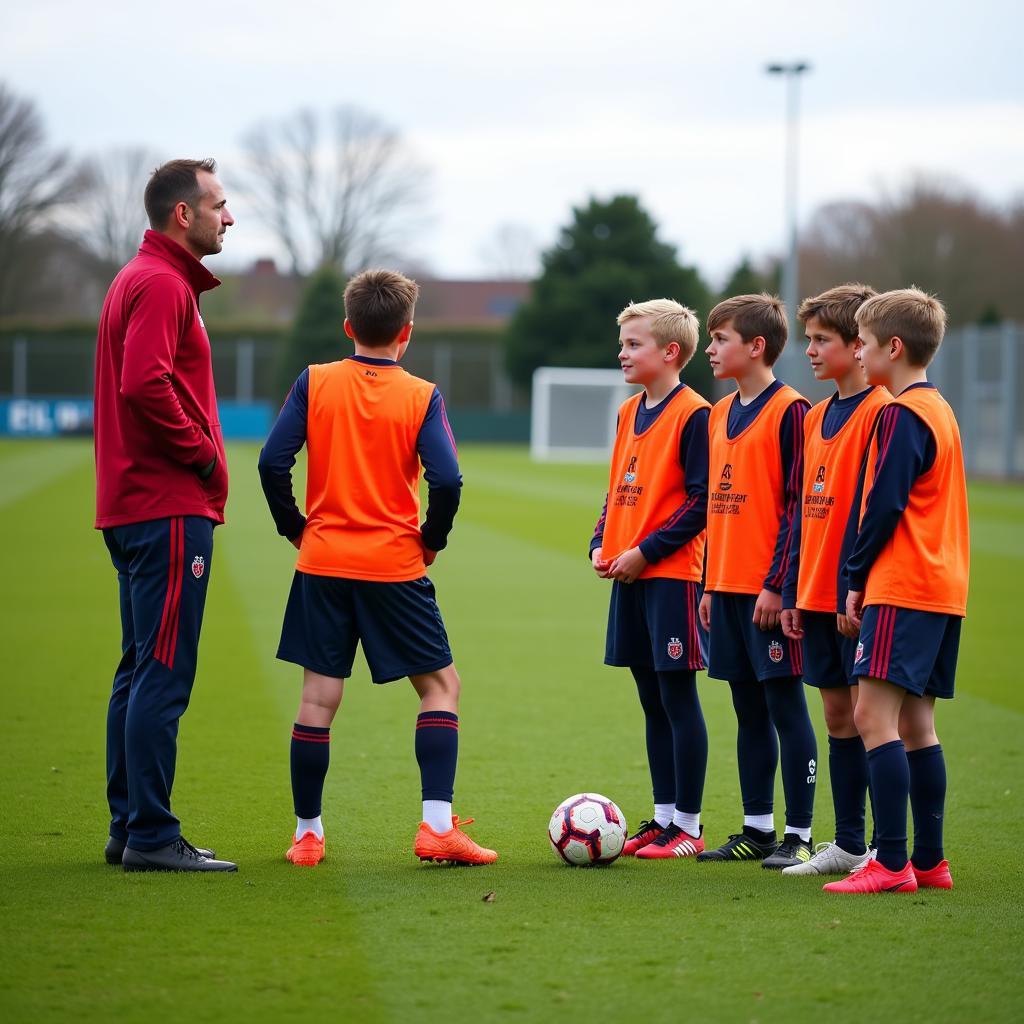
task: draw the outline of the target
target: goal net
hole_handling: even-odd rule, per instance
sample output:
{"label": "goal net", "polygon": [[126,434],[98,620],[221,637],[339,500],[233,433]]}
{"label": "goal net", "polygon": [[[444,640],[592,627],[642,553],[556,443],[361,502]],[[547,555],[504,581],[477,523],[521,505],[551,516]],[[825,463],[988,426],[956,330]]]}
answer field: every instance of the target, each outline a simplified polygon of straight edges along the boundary
{"label": "goal net", "polygon": [[535,371],[533,377],[531,415],[531,458],[544,461],[604,461],[610,455],[614,440],[617,410],[623,401],[638,391],[636,387],[625,383],[620,370],[542,367]]}

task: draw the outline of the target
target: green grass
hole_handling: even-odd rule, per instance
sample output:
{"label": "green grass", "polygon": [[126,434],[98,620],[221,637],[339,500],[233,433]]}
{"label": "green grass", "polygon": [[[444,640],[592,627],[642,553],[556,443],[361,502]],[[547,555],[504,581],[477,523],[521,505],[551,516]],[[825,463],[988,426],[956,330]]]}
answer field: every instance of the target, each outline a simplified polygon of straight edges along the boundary
{"label": "green grass", "polygon": [[[889,899],[844,900],[826,897],[813,879],[784,879],[755,865],[620,862],[606,870],[576,871],[558,865],[547,847],[544,828],[555,803],[583,788],[605,792],[636,822],[650,802],[641,714],[627,673],[601,665],[607,589],[588,569],[584,550],[605,484],[600,467],[532,466],[521,449],[464,448],[465,496],[451,546],[432,571],[464,684],[457,812],[478,817],[473,834],[502,853],[495,867],[461,871],[420,865],[410,852],[420,805],[412,743],[415,700],[408,684],[374,688],[358,664],[335,728],[325,808],[330,858],[316,870],[298,871],[282,861],[292,825],[287,744],[298,693],[298,670],[273,658],[294,552],[274,534],[255,477],[255,447],[234,446],[229,524],[217,534],[197,685],[181,729],[175,807],[190,838],[240,862],[237,876],[126,875],[101,863],[107,822],[103,788],[104,713],[119,641],[115,576],[92,519],[92,459],[87,443],[0,444],[0,522],[4,539],[4,713],[0,747],[0,1012],[5,1020],[219,1020],[329,1019],[394,1022],[437,1020],[531,1021],[638,1013],[646,1020],[766,1021],[782,1019],[1004,1020],[1016,1013],[1020,972],[1021,735],[1024,722],[1016,607],[1024,566],[1024,489],[989,485],[972,487],[973,575],[955,702],[940,707],[939,726],[951,777],[947,832],[957,889]],[[732,713],[724,685],[700,680],[712,747],[704,814],[709,839],[718,841],[740,821]],[[829,838],[833,824],[827,778],[821,779],[815,837]]]}

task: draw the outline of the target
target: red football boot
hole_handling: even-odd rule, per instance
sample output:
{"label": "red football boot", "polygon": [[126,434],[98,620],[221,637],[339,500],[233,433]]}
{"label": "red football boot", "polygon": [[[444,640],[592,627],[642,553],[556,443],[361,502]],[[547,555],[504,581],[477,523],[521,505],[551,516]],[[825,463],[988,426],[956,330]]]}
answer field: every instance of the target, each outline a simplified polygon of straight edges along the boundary
{"label": "red football boot", "polygon": [[674,824],[669,824],[656,839],[636,852],[635,856],[639,859],[657,859],[682,858],[695,855],[704,851],[705,845],[702,836],[695,837],[690,835]]}
{"label": "red football boot", "polygon": [[922,871],[912,866],[913,871],[919,888],[953,889],[953,884],[948,861],[944,859],[938,865],[926,871]]}
{"label": "red football boot", "polygon": [[621,856],[633,856],[642,848],[654,841],[665,829],[655,820],[643,820],[640,824],[638,831],[626,840]]}
{"label": "red football boot", "polygon": [[847,878],[825,884],[822,890],[827,892],[864,894],[871,893],[910,893],[918,891],[918,883],[909,861],[898,873],[886,869],[878,860],[869,860],[863,867],[851,873]]}

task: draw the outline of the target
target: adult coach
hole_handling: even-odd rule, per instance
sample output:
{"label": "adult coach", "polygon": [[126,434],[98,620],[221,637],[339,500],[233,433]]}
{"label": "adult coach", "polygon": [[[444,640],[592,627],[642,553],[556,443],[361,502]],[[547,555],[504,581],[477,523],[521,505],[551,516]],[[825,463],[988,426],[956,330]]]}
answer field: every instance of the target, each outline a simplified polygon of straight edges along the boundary
{"label": "adult coach", "polygon": [[96,529],[101,529],[119,578],[123,654],[114,677],[107,718],[107,795],[112,819],[104,858],[129,870],[236,871],[236,865],[190,845],[183,837],[169,804],[175,769],[178,722],[187,707],[195,675],[199,636],[211,564],[214,525],[223,523],[228,476],[216,402],[209,341],[199,309],[199,295],[221,283],[199,261],[221,251],[225,229],[234,223],[213,160],[174,160],[153,171],[143,199],[152,230],[146,231],[139,253],[116,276],[105,299],[98,330],[95,370]]}

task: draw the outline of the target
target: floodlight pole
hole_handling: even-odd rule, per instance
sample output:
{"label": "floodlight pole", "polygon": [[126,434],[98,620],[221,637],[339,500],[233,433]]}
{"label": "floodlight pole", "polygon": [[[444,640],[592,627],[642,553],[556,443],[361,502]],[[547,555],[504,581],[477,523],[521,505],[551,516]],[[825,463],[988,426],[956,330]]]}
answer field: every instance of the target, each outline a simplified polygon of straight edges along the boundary
{"label": "floodlight pole", "polygon": [[[811,69],[807,62],[795,62],[788,64],[771,64],[766,67],[767,74],[782,75],[786,82],[786,154],[785,201],[788,241],[788,252],[782,278],[782,296],[786,305],[790,328],[790,339],[794,340],[799,337],[796,313],[799,300],[799,266],[797,225],[799,144],[798,140],[799,118],[799,77],[804,72]],[[784,356],[789,355],[787,362],[795,363],[793,356],[795,348],[788,346]]]}

